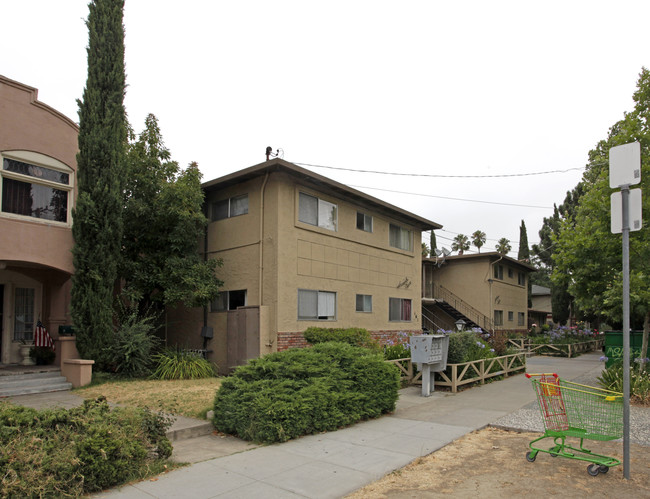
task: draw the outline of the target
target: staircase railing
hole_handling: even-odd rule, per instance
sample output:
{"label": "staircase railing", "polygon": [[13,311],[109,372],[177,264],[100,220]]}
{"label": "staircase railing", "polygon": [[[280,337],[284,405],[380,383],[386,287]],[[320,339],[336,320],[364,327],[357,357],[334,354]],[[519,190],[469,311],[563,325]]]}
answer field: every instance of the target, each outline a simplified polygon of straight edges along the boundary
{"label": "staircase railing", "polygon": [[435,322],[437,318],[434,314],[431,314],[423,308],[422,311],[422,326],[430,331],[435,333],[439,330],[444,329]]}
{"label": "staircase railing", "polygon": [[467,303],[455,294],[439,284],[433,283],[433,298],[439,300],[444,301],[486,331],[494,331],[494,324],[491,319]]}

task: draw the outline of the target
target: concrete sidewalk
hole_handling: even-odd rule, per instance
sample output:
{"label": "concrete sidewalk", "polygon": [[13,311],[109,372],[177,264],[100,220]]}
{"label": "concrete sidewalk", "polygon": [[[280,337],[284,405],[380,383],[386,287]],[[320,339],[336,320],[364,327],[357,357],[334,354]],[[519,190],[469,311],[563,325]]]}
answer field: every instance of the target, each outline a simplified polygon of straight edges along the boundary
{"label": "concrete sidewalk", "polygon": [[[246,449],[251,445],[232,437],[222,439],[214,435],[185,441],[194,442],[195,458],[204,455],[207,460],[173,471],[149,481],[136,483],[99,494],[93,497],[130,498],[211,498],[215,497],[234,498],[262,497],[267,498],[336,498],[344,496],[411,462],[415,459],[435,451],[470,432],[481,428],[535,401],[535,394],[528,379],[520,375],[455,394],[436,392],[431,397],[420,397],[420,387],[411,387],[401,390],[397,409],[393,414],[337,431],[303,437],[285,443]],[[570,380],[599,373],[603,368],[598,351],[573,359],[546,357],[528,358],[528,372],[556,372],[563,378]],[[209,459],[220,445],[222,452],[230,455]]]}

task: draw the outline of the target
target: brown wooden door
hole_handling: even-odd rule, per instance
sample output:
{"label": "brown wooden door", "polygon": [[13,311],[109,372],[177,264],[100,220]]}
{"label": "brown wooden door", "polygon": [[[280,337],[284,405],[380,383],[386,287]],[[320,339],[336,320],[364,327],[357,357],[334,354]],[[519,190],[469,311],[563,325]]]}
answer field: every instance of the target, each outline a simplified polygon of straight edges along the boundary
{"label": "brown wooden door", "polygon": [[259,307],[254,306],[241,307],[236,310],[228,311],[227,324],[227,356],[228,368],[232,369],[237,366],[245,364],[249,359],[258,358],[260,354],[260,320]]}

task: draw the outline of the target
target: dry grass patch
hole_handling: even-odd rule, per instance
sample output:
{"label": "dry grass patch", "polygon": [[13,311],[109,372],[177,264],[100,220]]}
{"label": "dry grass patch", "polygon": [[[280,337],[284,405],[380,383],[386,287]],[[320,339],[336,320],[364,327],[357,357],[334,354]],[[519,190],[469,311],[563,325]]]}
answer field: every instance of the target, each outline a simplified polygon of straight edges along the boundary
{"label": "dry grass patch", "polygon": [[221,382],[220,377],[194,380],[118,380],[112,379],[75,390],[76,394],[84,398],[95,398],[103,396],[111,403],[144,408],[148,408],[154,411],[163,411],[178,415],[203,419],[208,411],[212,409],[216,392]]}

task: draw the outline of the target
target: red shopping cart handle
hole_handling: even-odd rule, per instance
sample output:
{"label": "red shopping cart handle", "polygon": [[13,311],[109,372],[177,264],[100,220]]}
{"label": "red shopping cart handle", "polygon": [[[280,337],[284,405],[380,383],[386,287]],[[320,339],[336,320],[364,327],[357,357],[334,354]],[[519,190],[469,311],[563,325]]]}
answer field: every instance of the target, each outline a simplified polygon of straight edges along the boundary
{"label": "red shopping cart handle", "polygon": [[533,376],[552,376],[556,378],[558,378],[559,377],[557,373],[527,373],[524,375],[528,378],[530,378]]}

